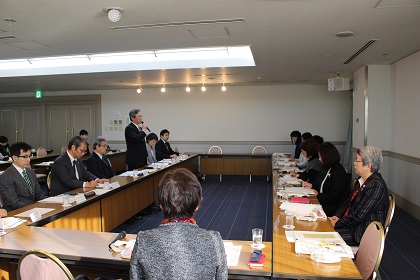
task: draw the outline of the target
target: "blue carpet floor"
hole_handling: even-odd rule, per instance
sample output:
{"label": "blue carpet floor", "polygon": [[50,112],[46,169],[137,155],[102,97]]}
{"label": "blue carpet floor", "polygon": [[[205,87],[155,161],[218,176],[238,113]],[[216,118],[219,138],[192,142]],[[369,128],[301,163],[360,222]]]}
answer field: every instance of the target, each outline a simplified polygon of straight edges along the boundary
{"label": "blue carpet floor", "polygon": [[[251,228],[262,228],[264,232],[263,241],[272,241],[272,190],[271,183],[267,183],[263,177],[255,177],[251,183],[248,176],[224,176],[221,183],[218,176],[209,177],[202,183],[203,193],[203,201],[195,217],[199,226],[203,228],[219,231],[224,240],[251,240]],[[379,269],[382,280],[407,279],[420,279],[420,222],[397,206],[386,240],[383,257]],[[112,231],[119,232],[124,230],[128,233],[133,233],[157,227],[160,223],[163,217],[161,212],[130,219]]]}
{"label": "blue carpet floor", "polygon": [[[203,196],[202,202],[195,216],[198,225],[202,228],[219,231],[223,239],[240,240],[251,240],[251,230],[254,228],[260,228],[264,230],[263,241],[272,241],[272,190],[271,183],[266,182],[265,177],[253,177],[253,181],[249,182],[249,176],[224,176],[222,182],[219,181],[219,176],[215,177],[208,176],[205,182],[202,182]],[[159,225],[163,217],[162,212],[158,213],[135,217],[127,221],[113,230],[113,232],[119,232],[124,230],[128,233],[137,233],[140,231],[155,228]]]}

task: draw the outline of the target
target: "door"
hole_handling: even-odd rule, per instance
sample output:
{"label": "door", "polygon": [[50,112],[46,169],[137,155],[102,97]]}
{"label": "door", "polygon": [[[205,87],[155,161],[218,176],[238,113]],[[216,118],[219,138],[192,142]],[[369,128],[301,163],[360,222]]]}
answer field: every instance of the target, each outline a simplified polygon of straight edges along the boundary
{"label": "door", "polygon": [[53,149],[55,153],[61,153],[61,148],[68,145],[68,143],[71,138],[70,108],[69,105],[47,105],[47,111],[46,109],[47,117],[47,129],[48,141],[47,141],[49,148]]}

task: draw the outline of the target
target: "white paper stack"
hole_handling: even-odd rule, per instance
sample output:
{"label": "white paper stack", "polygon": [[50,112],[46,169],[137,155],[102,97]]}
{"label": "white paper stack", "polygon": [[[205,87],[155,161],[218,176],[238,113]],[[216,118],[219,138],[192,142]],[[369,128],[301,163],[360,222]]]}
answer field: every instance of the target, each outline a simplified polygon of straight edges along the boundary
{"label": "white paper stack", "polygon": [[238,264],[240,254],[242,247],[241,245],[236,246],[231,242],[224,242],[225,252],[227,256],[227,265],[230,266],[237,266]]}

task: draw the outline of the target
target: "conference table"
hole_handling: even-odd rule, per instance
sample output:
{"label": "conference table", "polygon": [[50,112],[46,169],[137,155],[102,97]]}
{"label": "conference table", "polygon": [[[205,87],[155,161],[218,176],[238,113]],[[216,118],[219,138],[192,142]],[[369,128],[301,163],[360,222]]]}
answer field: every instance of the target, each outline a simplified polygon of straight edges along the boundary
{"label": "conference table", "polygon": [[[352,259],[346,258],[342,258],[341,262],[333,264],[324,264],[315,262],[310,259],[309,255],[297,255],[295,252],[294,243],[288,242],[285,234],[286,230],[282,227],[285,223],[285,211],[280,210],[281,201],[277,196],[277,183],[279,178],[284,172],[280,170],[273,170],[273,248],[273,278],[306,279],[362,279],[362,278]],[[308,221],[299,221],[294,219],[295,230],[300,231],[332,232],[334,229],[328,220],[318,220],[314,222]],[[315,196],[309,196],[310,203],[319,204]],[[273,163],[273,166],[277,165]]]}
{"label": "conference table", "polygon": [[[161,177],[165,172],[174,168],[187,168],[193,172],[198,172],[198,155],[191,154],[186,160],[176,162],[162,170],[150,170],[148,175],[137,178],[116,176],[110,179],[111,184],[117,182],[121,186],[105,193],[87,198],[86,202],[66,208],[59,203],[52,203],[38,202],[11,212],[8,216],[12,216],[38,208],[49,208],[53,210],[45,214],[36,222],[27,221],[25,224],[10,230],[0,238],[0,279],[16,279],[17,262],[22,254],[31,249],[41,249],[54,254],[66,264],[74,275],[85,274],[92,278],[101,276],[106,277],[128,279],[129,265],[129,260],[121,258],[121,254],[112,252],[108,249],[108,245],[118,234],[108,232],[128,219],[155,201],[157,186]],[[263,251],[266,255],[266,261],[264,267],[251,270],[247,265],[249,257],[252,251],[251,241],[231,241],[235,245],[242,245],[238,266],[229,267],[229,279],[264,278],[270,279],[272,272],[272,249],[271,242],[265,242],[266,247]],[[75,191],[82,193],[92,191],[84,188]],[[125,239],[135,239],[136,235],[128,234]]]}

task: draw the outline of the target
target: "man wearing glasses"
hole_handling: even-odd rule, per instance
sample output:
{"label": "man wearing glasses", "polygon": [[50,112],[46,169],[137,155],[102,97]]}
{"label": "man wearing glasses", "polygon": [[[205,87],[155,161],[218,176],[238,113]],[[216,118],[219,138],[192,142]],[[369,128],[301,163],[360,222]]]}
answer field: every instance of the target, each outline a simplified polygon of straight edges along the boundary
{"label": "man wearing glasses", "polygon": [[92,173],[96,176],[100,178],[104,178],[108,179],[116,175],[112,168],[111,164],[107,157],[106,158],[107,144],[106,139],[102,137],[97,137],[94,142],[93,145],[94,152],[91,155],[87,161],[87,170]]}
{"label": "man wearing glasses", "polygon": [[80,188],[95,188],[99,183],[103,183],[107,180],[98,178],[94,175],[86,170],[81,159],[80,159],[86,152],[87,146],[86,141],[79,136],[76,136],[69,141],[68,150],[55,160],[51,172],[51,181],[50,194],[54,196]]}
{"label": "man wearing glasses", "polygon": [[29,144],[22,142],[18,142],[10,145],[10,152],[13,162],[11,166],[0,176],[0,191],[3,202],[3,206],[5,210],[10,211],[35,203],[37,201],[45,198],[45,196],[41,189],[37,179],[35,171],[30,168],[31,147]]}

